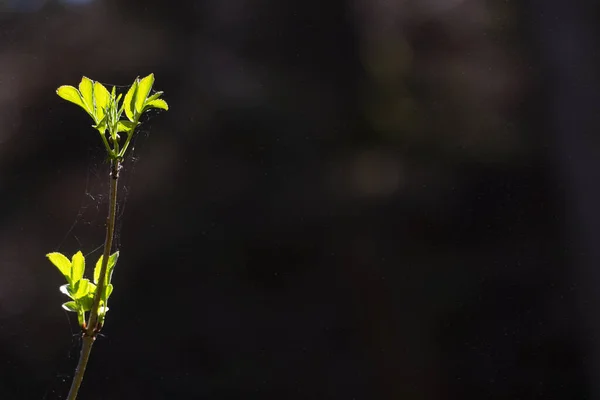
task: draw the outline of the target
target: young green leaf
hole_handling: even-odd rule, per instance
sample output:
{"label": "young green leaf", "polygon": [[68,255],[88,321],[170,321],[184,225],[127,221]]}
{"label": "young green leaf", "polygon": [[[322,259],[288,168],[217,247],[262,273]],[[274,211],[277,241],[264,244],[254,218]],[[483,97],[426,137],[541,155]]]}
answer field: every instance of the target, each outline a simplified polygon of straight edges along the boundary
{"label": "young green leaf", "polygon": [[93,113],[91,113],[84,102],[80,93],[75,87],[68,85],[63,85],[58,88],[56,92],[60,97],[81,107],[93,117]]}
{"label": "young green leaf", "polygon": [[129,132],[135,127],[134,123],[129,121],[124,120],[120,120],[118,124],[118,132]]}
{"label": "young green leaf", "polygon": [[64,284],[59,287],[60,292],[66,295],[71,298],[73,298],[72,294],[71,293],[74,289],[72,288],[70,284]]}
{"label": "young green leaf", "polygon": [[101,121],[105,114],[105,110],[108,106],[110,97],[110,94],[106,88],[102,84],[98,82],[94,82],[94,88],[93,92],[94,100],[94,114],[96,118],[96,121]]}
{"label": "young green leaf", "polygon": [[163,91],[159,91],[157,92],[151,96],[147,98],[146,103],[147,103],[159,98],[164,92]]}
{"label": "young green leaf", "polygon": [[79,310],[79,308],[76,302],[74,301],[69,301],[62,304],[63,309],[64,309],[67,311],[74,312],[78,312]]}
{"label": "young green leaf", "polygon": [[[78,300],[78,302],[82,309],[87,312],[91,311],[92,306],[93,304],[94,292],[90,292],[88,295]],[[92,285],[91,282],[90,285]]]}
{"label": "young green leaf", "polygon": [[101,303],[99,307],[98,313],[99,319],[100,324],[103,324],[106,314],[110,308]]}
{"label": "young green leaf", "polygon": [[124,110],[129,121],[134,122],[135,120],[135,100],[137,96],[138,83],[139,79],[137,78],[129,89],[125,96],[123,104]]}
{"label": "young green leaf", "polygon": [[93,86],[93,81],[88,78],[84,76],[81,81],[79,85],[79,90],[82,99],[85,105],[85,108],[88,112],[95,120],[95,122],[99,121],[95,119],[94,112]]}
{"label": "young green leaf", "polygon": [[113,286],[112,284],[108,284],[106,288],[106,293],[105,300],[107,300],[109,298],[113,291]]}
{"label": "young green leaf", "polygon": [[92,126],[96,129],[102,134],[104,134],[107,129],[107,118],[105,114],[104,116],[100,121],[98,124]]}
{"label": "young green leaf", "polygon": [[107,284],[111,282],[113,272],[117,262],[119,255],[119,251],[116,251],[116,252],[109,256],[109,261],[107,267]]}
{"label": "young green leaf", "polygon": [[150,74],[139,81],[136,95],[135,104],[135,108],[137,112],[141,114],[142,112],[148,96],[152,88],[154,81],[154,75]]}
{"label": "young green leaf", "polygon": [[119,105],[123,96],[123,94],[121,93],[116,97],[115,104],[115,109],[118,111],[117,114],[118,119],[120,119],[123,112],[123,108],[122,105],[119,109]]}
{"label": "young green leaf", "polygon": [[[112,273],[118,259],[119,251],[116,252],[109,256],[107,268],[107,276],[105,281],[105,285],[109,283],[112,276]],[[94,283],[97,284],[99,280],[101,269],[103,258],[102,254],[96,264],[94,271]]]}
{"label": "young green leaf", "polygon": [[93,282],[96,284],[98,284],[102,264],[103,260],[103,255],[101,255],[96,263],[94,270]]}
{"label": "young green leaf", "polygon": [[90,281],[87,279],[82,279],[76,283],[74,288],[73,299],[78,300],[88,295],[91,288],[90,285]]}
{"label": "young green leaf", "polygon": [[64,276],[69,283],[71,282],[71,275],[72,265],[68,258],[62,254],[58,252],[55,252],[47,254],[47,258],[49,259],[51,263],[55,265]]}
{"label": "young green leaf", "polygon": [[145,106],[144,107],[144,111],[151,108],[156,108],[161,109],[168,110],[168,104],[162,99],[154,99],[154,100],[147,102]]}
{"label": "young green leaf", "polygon": [[82,279],[85,269],[85,259],[81,251],[79,251],[73,255],[72,260],[71,282],[72,286]]}

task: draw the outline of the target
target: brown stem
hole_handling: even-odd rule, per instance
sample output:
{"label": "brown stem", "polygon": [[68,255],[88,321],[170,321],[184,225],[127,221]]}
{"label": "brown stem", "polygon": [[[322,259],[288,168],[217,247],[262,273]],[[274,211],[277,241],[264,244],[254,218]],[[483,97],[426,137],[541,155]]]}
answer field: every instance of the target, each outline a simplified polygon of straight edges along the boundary
{"label": "brown stem", "polygon": [[75,400],[82,382],[93,344],[95,340],[95,336],[91,336],[83,335],[83,342],[79,360],[68,396],[67,400]]}
{"label": "brown stem", "polygon": [[113,240],[116,216],[117,194],[117,186],[119,174],[121,166],[119,159],[111,160],[109,213],[107,218],[106,233],[103,256],[100,274],[89,318],[83,334],[83,342],[79,360],[68,396],[67,400],[75,400],[82,382],[93,344],[97,335],[101,328],[98,324],[100,300],[106,284],[106,273]]}

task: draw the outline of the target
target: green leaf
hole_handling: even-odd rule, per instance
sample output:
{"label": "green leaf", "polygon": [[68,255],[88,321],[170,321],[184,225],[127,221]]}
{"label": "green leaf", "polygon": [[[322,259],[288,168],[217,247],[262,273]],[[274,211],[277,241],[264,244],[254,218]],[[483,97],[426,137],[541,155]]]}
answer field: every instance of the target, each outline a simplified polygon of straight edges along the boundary
{"label": "green leaf", "polygon": [[120,120],[118,124],[118,132],[130,132],[135,126],[136,125],[132,122],[124,120]]}
{"label": "green leaf", "polygon": [[93,282],[96,284],[98,284],[100,273],[103,260],[103,255],[101,255],[98,260],[96,264],[94,269],[94,273]]}
{"label": "green leaf", "polygon": [[75,285],[73,297],[76,301],[88,295],[91,287],[90,288],[90,283],[88,279],[82,279],[75,284]]}
{"label": "green leaf", "polygon": [[[118,259],[119,251],[118,251],[109,256],[107,268],[107,276],[105,279],[105,284],[109,283],[112,276],[112,273]],[[96,264],[94,271],[94,283],[97,284],[99,280],[103,258],[102,254]]]}
{"label": "green leaf", "polygon": [[71,283],[74,285],[82,279],[85,269],[85,259],[80,250],[72,257],[72,260]]}
{"label": "green leaf", "polygon": [[[81,81],[79,85],[79,91],[87,112],[94,117],[94,110],[93,87],[93,81],[88,78],[84,76]],[[97,120],[94,121],[97,122]]]}
{"label": "green leaf", "polygon": [[156,108],[161,109],[168,110],[168,104],[162,99],[156,99],[151,101],[150,101],[145,105],[144,110],[146,110],[152,108]]}
{"label": "green leaf", "polygon": [[123,95],[122,96],[122,93],[116,97],[114,104],[115,102],[115,108],[118,112],[117,113],[117,118],[120,119],[123,111],[123,106],[119,107],[120,102]]}
{"label": "green leaf", "polygon": [[95,103],[94,104],[94,114],[96,118],[96,121],[101,121],[105,114],[105,110],[108,106],[110,97],[110,94],[106,88],[102,84],[98,82],[94,82],[94,87],[93,94]]}
{"label": "green leaf", "polygon": [[127,117],[131,122],[135,122],[135,99],[137,95],[138,83],[139,79],[138,81],[137,77],[133,84],[129,89],[125,96],[123,104],[124,109]]}
{"label": "green leaf", "polygon": [[119,251],[114,252],[109,258],[109,260],[107,268],[107,282],[105,283],[109,284],[111,281],[113,272],[117,262],[119,255]]}
{"label": "green leaf", "polygon": [[106,288],[106,293],[105,300],[107,300],[110,296],[112,293],[114,288],[112,284],[108,284],[108,286]]}
{"label": "green leaf", "polygon": [[71,282],[71,275],[72,265],[68,258],[62,254],[58,252],[53,252],[46,255],[50,262],[55,265],[64,276],[69,283]]}
{"label": "green leaf", "polygon": [[79,308],[76,302],[74,301],[70,301],[62,304],[63,309],[64,309],[67,311],[74,312],[78,312],[79,310]]}
{"label": "green leaf", "polygon": [[106,121],[107,121],[106,114],[99,123],[92,126],[96,129],[102,134],[104,134],[107,128]]}
{"label": "green leaf", "polygon": [[73,298],[72,294],[71,293],[72,289],[70,284],[63,284],[65,285],[61,285],[59,289],[61,293],[65,294],[66,295],[71,298]]}
{"label": "green leaf", "polygon": [[89,281],[88,288],[88,294],[82,298],[78,299],[78,301],[82,306],[82,308],[86,311],[90,311],[93,304],[93,301],[94,297],[97,287],[94,283],[90,282]]}
{"label": "green leaf", "polygon": [[88,312],[91,311],[91,310],[93,303],[94,294],[90,292],[88,295],[78,300],[79,303],[83,310]]}
{"label": "green leaf", "polygon": [[139,81],[137,90],[136,95],[135,104],[135,108],[138,113],[142,113],[145,104],[148,96],[152,88],[154,81],[154,75],[150,74]]}
{"label": "green leaf", "polygon": [[56,92],[60,97],[81,107],[89,113],[89,112],[79,91],[75,87],[68,85],[63,85],[58,88]]}
{"label": "green leaf", "polygon": [[153,95],[147,98],[146,104],[147,103],[154,100],[159,98],[164,92],[162,91],[158,91]]}
{"label": "green leaf", "polygon": [[98,318],[98,322],[100,326],[104,326],[104,322],[106,317],[106,315],[109,309],[108,307],[101,306],[99,309]]}

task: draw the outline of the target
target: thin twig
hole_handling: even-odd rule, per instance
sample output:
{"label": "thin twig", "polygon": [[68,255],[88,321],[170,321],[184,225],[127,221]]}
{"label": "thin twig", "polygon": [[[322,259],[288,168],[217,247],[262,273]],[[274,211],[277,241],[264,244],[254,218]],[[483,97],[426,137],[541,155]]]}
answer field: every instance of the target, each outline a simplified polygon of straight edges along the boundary
{"label": "thin twig", "polygon": [[68,396],[67,400],[75,400],[82,382],[83,378],[90,355],[93,344],[95,340],[95,336],[91,336],[83,335],[83,342],[79,360]]}
{"label": "thin twig", "polygon": [[75,400],[81,385],[94,341],[101,328],[98,324],[98,316],[101,297],[106,285],[106,273],[113,240],[116,216],[117,194],[118,180],[121,164],[119,159],[111,160],[109,207],[106,229],[106,233],[103,256],[100,274],[88,322],[83,334],[83,342],[79,360],[68,396],[67,400]]}

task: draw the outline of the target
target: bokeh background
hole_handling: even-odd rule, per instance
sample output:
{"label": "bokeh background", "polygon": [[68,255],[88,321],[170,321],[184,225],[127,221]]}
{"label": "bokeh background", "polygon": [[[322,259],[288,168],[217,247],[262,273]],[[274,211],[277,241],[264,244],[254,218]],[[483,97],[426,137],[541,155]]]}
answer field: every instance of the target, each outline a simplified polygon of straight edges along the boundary
{"label": "bokeh background", "polygon": [[54,94],[59,84],[77,84],[83,75],[123,90],[137,77],[153,72],[171,110],[146,117],[123,173],[117,245],[121,251],[107,323],[95,345],[80,396],[83,400],[171,399],[598,399],[600,390],[600,3],[590,0],[488,0],[204,0],[198,1],[2,0],[0,10],[0,399],[64,400],[78,358],[77,319],[60,308],[62,277],[44,257],[50,250],[72,254],[81,249],[94,264],[103,242],[108,171],[99,139],[87,114]]}

